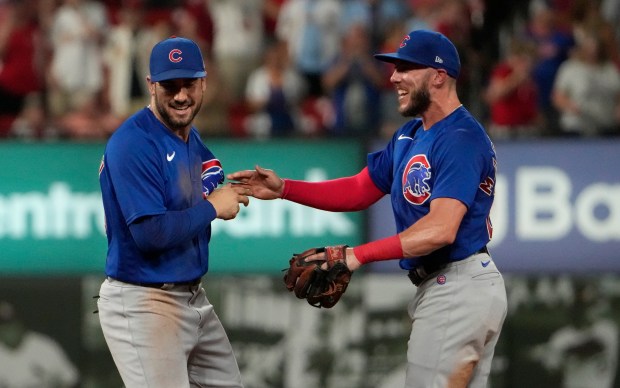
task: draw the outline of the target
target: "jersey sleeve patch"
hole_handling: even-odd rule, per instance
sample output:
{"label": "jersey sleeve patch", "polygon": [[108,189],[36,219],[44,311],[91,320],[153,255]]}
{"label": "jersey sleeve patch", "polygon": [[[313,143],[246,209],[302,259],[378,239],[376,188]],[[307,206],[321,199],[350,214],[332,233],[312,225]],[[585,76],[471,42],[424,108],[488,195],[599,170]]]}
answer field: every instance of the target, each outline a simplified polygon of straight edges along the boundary
{"label": "jersey sleeve patch", "polygon": [[219,160],[214,158],[207,161],[202,162],[202,169],[201,176],[203,188],[203,195],[205,198],[214,190],[218,187],[218,185],[224,182],[224,174],[222,166]]}

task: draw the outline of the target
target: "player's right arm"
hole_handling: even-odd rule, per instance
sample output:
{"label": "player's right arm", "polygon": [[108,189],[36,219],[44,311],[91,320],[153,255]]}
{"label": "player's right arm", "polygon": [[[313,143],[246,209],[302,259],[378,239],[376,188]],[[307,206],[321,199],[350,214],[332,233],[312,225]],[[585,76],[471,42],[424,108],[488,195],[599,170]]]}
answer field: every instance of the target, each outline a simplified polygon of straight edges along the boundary
{"label": "player's right arm", "polygon": [[137,247],[143,252],[165,251],[194,238],[208,227],[215,218],[228,219],[234,218],[239,211],[239,203],[248,204],[248,197],[242,194],[246,189],[233,187],[228,185],[214,191],[208,196],[208,200],[200,200],[193,207],[177,210],[168,209],[165,202],[164,168],[161,164],[160,152],[154,143],[147,137],[141,136],[139,131],[118,132],[111,138],[106,149],[104,178],[113,193],[122,218],[121,224],[126,224]]}
{"label": "player's right arm", "polygon": [[228,175],[228,179],[238,181],[237,185],[249,188],[255,198],[267,200],[280,198],[318,209],[339,212],[357,211],[366,209],[385,195],[373,182],[366,168],[359,173],[353,176],[317,182],[311,182],[288,179],[282,179],[272,170],[256,166],[254,170],[239,171]]}
{"label": "player's right arm", "polygon": [[143,251],[150,252],[167,250],[182,242],[194,237],[203,230],[216,218],[227,220],[235,217],[239,213],[241,203],[247,206],[249,201],[246,195],[247,189],[228,184],[213,191],[209,196],[207,200],[187,209],[178,211],[167,211],[162,214],[141,217],[128,225],[136,245]]}

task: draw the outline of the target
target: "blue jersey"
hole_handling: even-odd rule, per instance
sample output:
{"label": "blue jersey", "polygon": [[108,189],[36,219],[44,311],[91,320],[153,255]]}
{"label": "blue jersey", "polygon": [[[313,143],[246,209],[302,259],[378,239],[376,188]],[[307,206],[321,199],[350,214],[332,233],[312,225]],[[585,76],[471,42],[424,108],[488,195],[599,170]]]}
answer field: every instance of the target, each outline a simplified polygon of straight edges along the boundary
{"label": "blue jersey", "polygon": [[142,217],[163,214],[167,211],[186,210],[201,201],[224,180],[224,174],[220,163],[202,142],[197,130],[192,127],[187,143],[183,141],[162,124],[147,107],[125,121],[110,138],[106,147],[100,170],[100,183],[105,214],[108,249],[105,274],[122,281],[150,283],[188,281],[202,276],[208,271],[209,243],[211,232],[210,226],[189,241],[181,241],[172,249],[161,252],[144,252],[139,249],[131,235],[129,225]]}
{"label": "blue jersey", "polygon": [[[390,193],[398,233],[408,228],[430,212],[430,202],[436,198],[453,198],[459,200],[467,207],[467,211],[460,225],[454,243],[435,252],[431,255],[441,254],[443,260],[456,261],[466,258],[487,244],[490,240],[492,231],[489,215],[494,197],[496,166],[495,150],[484,129],[465,108],[461,107],[448,116],[435,124],[428,131],[423,129],[421,119],[413,119],[397,130],[387,148],[368,155],[368,165],[370,176],[379,189],[386,193]],[[423,257],[409,259],[401,259],[400,264],[403,269],[413,269]]]}

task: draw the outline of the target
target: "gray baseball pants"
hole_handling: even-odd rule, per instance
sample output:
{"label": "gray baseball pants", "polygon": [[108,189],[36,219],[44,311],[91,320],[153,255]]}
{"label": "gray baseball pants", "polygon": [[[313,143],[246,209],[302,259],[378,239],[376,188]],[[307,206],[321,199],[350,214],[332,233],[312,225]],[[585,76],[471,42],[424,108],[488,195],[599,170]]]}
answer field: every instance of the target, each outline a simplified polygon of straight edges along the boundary
{"label": "gray baseball pants", "polygon": [[458,262],[451,263],[445,268],[431,275],[419,286],[415,297],[409,308],[409,314],[412,320],[412,329],[408,345],[408,366],[406,376],[406,388],[453,388],[457,387],[480,388],[486,387],[490,372],[493,355],[507,311],[506,291],[503,278],[488,253],[480,253]]}
{"label": "gray baseball pants", "polygon": [[126,388],[242,387],[240,372],[231,345],[223,327],[201,285],[193,286],[181,285],[165,290],[134,285],[107,278],[102,284],[98,304],[101,327],[106,341]]}

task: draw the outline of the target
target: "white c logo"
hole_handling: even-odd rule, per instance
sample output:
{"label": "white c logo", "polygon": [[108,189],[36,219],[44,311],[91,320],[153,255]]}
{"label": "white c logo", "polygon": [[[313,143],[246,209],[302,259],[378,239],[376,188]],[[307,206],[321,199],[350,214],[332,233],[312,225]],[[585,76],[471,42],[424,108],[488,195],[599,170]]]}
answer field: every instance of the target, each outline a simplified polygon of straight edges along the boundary
{"label": "white c logo", "polygon": [[181,57],[182,51],[178,49],[174,49],[170,51],[169,56],[169,60],[172,62],[176,63],[180,62],[183,58]]}

